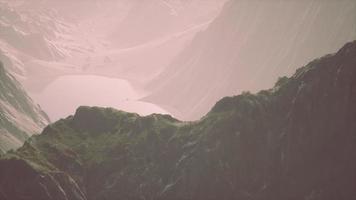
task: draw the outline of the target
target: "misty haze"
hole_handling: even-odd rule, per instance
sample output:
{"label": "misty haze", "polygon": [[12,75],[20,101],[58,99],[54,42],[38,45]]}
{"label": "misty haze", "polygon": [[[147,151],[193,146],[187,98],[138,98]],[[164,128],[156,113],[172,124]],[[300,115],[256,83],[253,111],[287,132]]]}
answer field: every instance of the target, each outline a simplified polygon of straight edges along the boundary
{"label": "misty haze", "polygon": [[147,199],[156,200],[298,200],[348,200],[356,197],[356,10],[356,0],[0,0],[0,200],[104,200],[124,199],[131,200]]}
{"label": "misty haze", "polygon": [[[110,106],[123,110],[144,114],[165,112],[184,120],[195,120],[201,118],[221,97],[239,94],[242,91],[258,91],[272,86],[278,77],[292,74],[296,68],[303,66],[312,59],[335,51],[345,43],[355,38],[355,2],[351,1],[228,1],[224,7],[225,0],[163,0],[57,1],[53,0],[43,1],[7,1],[1,1],[1,57],[6,67],[24,86],[29,93],[53,120],[68,116],[80,105]],[[123,98],[143,102],[147,107],[132,108],[133,102],[129,109],[119,105]],[[68,75],[74,75],[79,79],[66,81]],[[141,93],[133,98],[132,93]],[[87,75],[94,75],[88,81]]]}

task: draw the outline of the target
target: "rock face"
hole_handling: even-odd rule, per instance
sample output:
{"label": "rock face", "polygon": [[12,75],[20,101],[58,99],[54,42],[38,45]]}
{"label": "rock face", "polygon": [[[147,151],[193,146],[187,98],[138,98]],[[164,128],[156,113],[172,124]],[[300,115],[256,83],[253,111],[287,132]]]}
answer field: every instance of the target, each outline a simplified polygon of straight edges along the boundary
{"label": "rock face", "polygon": [[337,1],[325,1],[321,0],[309,1],[266,1],[230,0],[219,15],[206,30],[198,34],[189,46],[185,48],[162,74],[151,83],[152,95],[145,99],[161,106],[179,118],[186,120],[198,119],[209,111],[216,101],[225,96],[229,96],[244,91],[255,91],[271,87],[279,76],[291,74],[299,67],[304,65],[312,59],[334,52],[347,42],[356,39],[356,2],[347,0]]}
{"label": "rock face", "polygon": [[10,149],[17,148],[21,146],[25,140],[29,138],[32,134],[40,133],[45,126],[50,122],[46,114],[41,110],[39,106],[34,103],[22,88],[19,82],[17,82],[15,78],[6,72],[1,62],[0,63],[0,152],[4,152]]}
{"label": "rock face", "polygon": [[[86,200],[84,195],[75,183],[73,179],[68,176],[67,174],[60,172],[47,173],[47,174],[40,173],[32,168],[29,164],[22,160],[14,159],[4,161],[0,161],[0,176],[9,181],[2,183],[1,190],[7,191],[10,195],[0,192],[0,198],[4,200],[27,199],[47,200],[51,199],[66,200],[76,199],[81,200]],[[27,181],[18,183],[17,177]],[[14,179],[14,174],[16,174],[17,179]]]}
{"label": "rock face", "polygon": [[[166,115],[152,115],[144,117],[107,108],[80,107],[74,115],[48,126],[41,135],[34,136],[19,150],[5,154],[0,163],[0,196],[4,199],[40,199],[47,195],[48,199],[60,199],[64,196],[71,200],[88,199],[124,199],[135,200],[139,199],[202,200],[248,200],[252,199],[265,200],[297,200],[301,199],[316,200],[352,199],[356,194],[356,134],[356,41],[347,44],[335,54],[318,59],[301,68],[290,78],[280,78],[272,89],[262,91],[256,94],[244,93],[238,96],[222,98],[202,120],[193,122],[181,122]],[[8,171],[25,174],[19,179],[8,176]],[[14,185],[19,186],[17,192],[12,189]],[[25,184],[35,189],[26,190]]]}

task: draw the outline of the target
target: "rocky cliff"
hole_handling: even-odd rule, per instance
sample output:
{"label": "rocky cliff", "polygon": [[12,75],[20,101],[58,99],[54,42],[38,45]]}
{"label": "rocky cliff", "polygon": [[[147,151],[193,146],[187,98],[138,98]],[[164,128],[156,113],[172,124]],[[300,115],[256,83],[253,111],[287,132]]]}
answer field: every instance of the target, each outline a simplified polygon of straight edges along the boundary
{"label": "rocky cliff", "polygon": [[0,60],[0,152],[4,152],[10,149],[17,148],[22,146],[23,142],[31,136],[31,135],[40,133],[45,126],[50,122],[46,114],[42,111],[40,107],[33,102],[23,89],[20,83],[11,75],[7,72]]}

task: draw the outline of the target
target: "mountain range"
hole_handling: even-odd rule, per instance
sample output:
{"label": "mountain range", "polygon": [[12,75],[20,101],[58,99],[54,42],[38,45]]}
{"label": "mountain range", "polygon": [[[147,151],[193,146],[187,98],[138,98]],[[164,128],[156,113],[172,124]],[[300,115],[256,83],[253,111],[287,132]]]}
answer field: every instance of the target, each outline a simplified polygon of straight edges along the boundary
{"label": "mountain range", "polygon": [[[335,51],[348,41],[356,40],[356,2],[351,0],[331,1],[318,0],[310,1],[292,1],[274,0],[270,1],[224,0],[103,0],[76,1],[34,0],[26,1],[18,0],[0,0],[0,59],[8,70],[23,86],[32,98],[36,100],[54,120],[63,115],[54,108],[58,106],[49,99],[59,99],[54,95],[46,93],[53,84],[69,75],[95,75],[126,80],[145,93],[139,100],[147,104],[159,107],[181,120],[196,120],[204,116],[215,103],[223,97],[240,93],[244,91],[257,91],[271,87],[279,76],[292,74],[297,67],[305,65],[309,60]],[[91,100],[96,96],[90,95]],[[73,103],[68,100],[65,104]],[[61,90],[66,91],[64,85]]]}
{"label": "mountain range", "polygon": [[153,92],[143,100],[159,105],[182,120],[196,120],[205,115],[213,105],[221,98],[245,91],[257,91],[271,87],[276,79],[280,76],[286,75],[290,76],[297,68],[306,64],[315,57],[319,57],[334,52],[347,42],[356,39],[356,2],[348,0],[334,1],[315,0],[311,1],[295,1],[273,0],[258,1],[240,0],[230,0],[225,5],[216,19],[209,25],[207,29],[196,34],[192,42],[183,49],[163,71],[160,75],[148,84],[147,88]]}
{"label": "mountain range", "polygon": [[[82,91],[67,90],[67,83],[59,84],[57,83],[74,76],[79,77],[73,81],[78,85],[82,84],[81,80],[93,75],[99,78],[90,82],[89,90],[97,87],[94,83],[107,78],[127,81],[136,88],[134,92],[148,94],[143,86],[163,70],[197,32],[207,27],[211,20],[216,16],[224,2],[220,0],[114,0],[107,1],[97,0],[83,1],[31,0],[27,1],[19,0],[0,0],[0,58],[8,72],[12,74],[23,86],[28,93],[47,113],[51,119],[56,120],[60,117],[66,117],[61,110],[70,110],[70,114],[76,110],[71,108],[78,105],[71,98],[63,98]],[[98,96],[94,90],[92,94],[88,94],[87,99],[94,99]],[[148,107],[161,107],[152,103],[141,101]],[[93,105],[87,101],[80,99],[80,105]],[[53,92],[53,85],[60,85],[55,88],[63,92],[61,93]],[[133,99],[128,95],[122,92],[123,99]],[[96,105],[105,105],[107,101],[100,100]],[[59,105],[56,101],[60,95],[63,100]],[[111,107],[121,108],[114,103],[110,103]],[[110,102],[121,102],[121,99],[115,99]],[[139,105],[138,112],[145,106]],[[102,99],[109,99],[109,96],[103,96]],[[149,108],[145,110],[153,110]]]}
{"label": "mountain range", "polygon": [[89,107],[81,106],[73,115],[47,126],[41,134],[33,136],[20,148],[3,156],[0,161],[0,198],[6,200],[49,200],[124,199],[133,200],[143,199],[198,200],[252,200],[295,200],[299,199],[318,200],[352,199],[355,195],[356,181],[356,139],[355,135],[356,127],[356,41],[346,44],[338,51],[315,60],[297,70],[291,78],[281,77],[271,89],[260,91],[256,93],[244,92],[238,96],[226,97],[217,102],[201,120],[189,122],[183,122],[166,115],[155,114],[144,117],[110,108]]}

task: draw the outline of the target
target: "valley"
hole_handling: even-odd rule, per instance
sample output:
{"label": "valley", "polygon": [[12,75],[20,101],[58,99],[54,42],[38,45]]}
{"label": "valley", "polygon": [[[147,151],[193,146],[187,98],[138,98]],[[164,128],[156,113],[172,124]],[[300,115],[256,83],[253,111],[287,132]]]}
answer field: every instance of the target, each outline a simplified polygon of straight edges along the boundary
{"label": "valley", "polygon": [[120,110],[124,110],[128,112],[134,112],[143,115],[148,115],[154,113],[159,113],[168,114],[168,112],[153,104],[143,102],[139,100],[142,96],[145,96],[145,92],[132,86],[128,81],[116,78],[109,78],[104,76],[90,75],[66,75],[64,76],[60,76],[50,83],[38,94],[33,94],[33,99],[41,105],[51,118],[52,121],[56,121],[69,115],[80,106],[85,105],[90,106],[113,107]]}
{"label": "valley", "polygon": [[304,1],[294,0],[121,0],[0,0],[0,200],[352,200],[356,195],[356,3],[352,0],[329,1],[323,0]]}
{"label": "valley", "polygon": [[[5,0],[1,2],[2,15],[0,19],[3,31],[0,35],[0,58],[4,63],[5,67],[23,84],[27,92],[41,105],[51,118],[56,120],[73,112],[78,105],[93,104],[103,106],[109,106],[145,114],[153,112],[168,113],[157,104],[141,100],[144,96],[122,104],[122,99],[133,99],[131,93],[143,93],[147,95],[151,92],[146,88],[146,84],[159,74],[194,36],[198,32],[206,27],[216,15],[223,3],[222,1],[210,0],[200,5],[200,0],[189,2],[171,1],[144,2],[147,7],[142,7],[141,3],[134,1],[94,1],[88,4],[83,1],[60,3],[52,0],[28,2],[17,0],[11,2]],[[67,98],[71,94],[80,93],[78,86],[82,80],[87,84],[88,77],[97,77],[93,82],[103,81],[102,86],[107,85],[111,80],[119,91],[101,92],[95,88],[91,91],[85,93],[89,99],[95,99],[97,95],[102,97],[100,101],[89,102],[79,98]],[[163,27],[157,32],[149,35],[143,40],[139,39],[144,32],[163,22],[170,23],[170,27]],[[142,18],[130,17],[140,14],[145,14],[148,18],[160,12],[163,18],[156,18],[146,22]],[[128,45],[120,44],[119,37],[114,34],[125,33],[126,41],[138,41]],[[73,102],[67,102],[61,105],[69,105],[64,109],[56,109],[58,105],[57,99],[73,100]],[[79,81],[66,83],[64,81],[69,76],[76,76]],[[126,94],[127,89],[119,90],[126,87],[126,83],[135,86]],[[146,23],[147,27],[133,26],[142,23]],[[72,83],[77,90],[69,89]],[[202,10],[202,12],[194,12],[194,8]],[[110,101],[102,99],[116,98]],[[132,109],[133,105],[137,105],[137,109]],[[119,97],[112,94],[120,93]],[[184,20],[179,16],[184,14]],[[132,27],[127,27],[128,22]]]}

